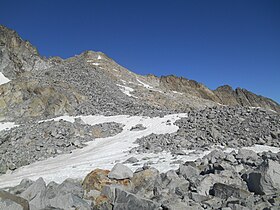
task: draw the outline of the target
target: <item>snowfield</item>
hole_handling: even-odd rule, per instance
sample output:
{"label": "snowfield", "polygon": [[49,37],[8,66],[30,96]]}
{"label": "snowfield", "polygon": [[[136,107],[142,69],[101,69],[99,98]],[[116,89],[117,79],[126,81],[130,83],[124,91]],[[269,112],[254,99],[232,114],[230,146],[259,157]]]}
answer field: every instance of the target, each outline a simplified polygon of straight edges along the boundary
{"label": "snowfield", "polygon": [[[19,168],[11,173],[0,176],[0,188],[17,185],[22,179],[27,178],[35,180],[41,177],[47,182],[54,181],[60,183],[68,178],[72,178],[83,179],[91,170],[98,168],[110,170],[117,162],[122,162],[133,156],[140,160],[139,165],[125,164],[133,170],[134,170],[140,167],[148,161],[153,163],[152,166],[156,168],[161,172],[165,172],[169,170],[178,168],[178,164],[171,163],[177,160],[191,161],[204,156],[210,152],[194,151],[185,151],[188,155],[179,155],[176,159],[169,153],[164,152],[157,154],[130,154],[128,151],[137,145],[133,143],[138,138],[149,135],[153,133],[158,134],[172,133],[177,131],[178,127],[173,123],[177,120],[183,117],[187,117],[187,113],[168,115],[162,118],[158,117],[150,118],[151,117],[121,115],[115,116],[78,116],[74,117],[68,116],[64,116],[44,121],[53,121],[65,120],[73,123],[76,118],[80,118],[84,123],[91,125],[108,122],[113,122],[120,123],[124,125],[123,131],[115,136],[104,138],[99,138],[87,143],[87,146],[81,149],[74,150],[71,154],[65,154],[29,165]],[[271,150],[278,153],[279,149],[265,146],[257,146],[254,148],[247,148],[258,151]],[[130,128],[138,124],[143,124],[146,128],[145,130],[137,131],[130,131]]]}

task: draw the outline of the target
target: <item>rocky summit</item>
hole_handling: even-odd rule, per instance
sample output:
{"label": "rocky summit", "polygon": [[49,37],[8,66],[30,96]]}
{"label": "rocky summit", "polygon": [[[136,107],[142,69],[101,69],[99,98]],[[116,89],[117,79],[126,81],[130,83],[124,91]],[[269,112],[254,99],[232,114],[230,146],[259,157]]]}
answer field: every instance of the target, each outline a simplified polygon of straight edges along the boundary
{"label": "rocky summit", "polygon": [[228,210],[265,209],[275,210],[280,208],[280,105],[271,99],[257,95],[243,88],[232,89],[229,85],[225,85],[213,90],[196,81],[172,75],[158,77],[154,75],[139,75],[126,69],[102,52],[87,51],[67,59],[56,57],[44,58],[31,43],[22,39],[16,32],[4,26],[0,26],[0,191],[0,210],[48,210],[52,209],[79,210],[91,209],[110,210],[151,210],[155,209],[168,210],[185,210],[213,209]]}

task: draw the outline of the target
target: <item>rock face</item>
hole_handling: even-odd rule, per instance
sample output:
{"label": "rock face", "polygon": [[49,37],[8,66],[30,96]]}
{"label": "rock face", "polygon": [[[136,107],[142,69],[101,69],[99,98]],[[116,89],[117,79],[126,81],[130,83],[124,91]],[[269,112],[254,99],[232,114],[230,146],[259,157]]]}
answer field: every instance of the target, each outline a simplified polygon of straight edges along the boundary
{"label": "rock face", "polygon": [[253,107],[260,107],[270,110],[268,109],[273,110],[279,113],[280,112],[280,108],[278,103],[268,98],[261,96],[259,96],[245,89],[239,88],[238,88],[234,90],[229,86],[225,85],[227,86],[222,86],[217,88],[214,92],[218,97],[220,99],[220,103],[227,105],[237,105]]}
{"label": "rock face", "polygon": [[181,77],[177,77],[172,75],[173,76],[164,76],[160,78],[160,85],[169,90],[185,93],[189,95],[194,96],[216,102],[221,104],[228,105],[238,105],[252,107],[261,107],[269,110],[273,110],[279,113],[280,111],[280,107],[278,103],[268,98],[262,97],[264,96],[259,96],[245,89],[239,88],[233,90],[229,85],[222,86],[213,91],[209,89],[204,85],[193,80],[189,80]]}
{"label": "rock face", "polygon": [[0,72],[2,72],[11,79],[15,79],[23,73],[28,71],[43,69],[47,68],[52,65],[45,59],[40,56],[36,48],[35,48],[27,41],[22,40],[15,31],[9,29],[1,25],[0,26]]}

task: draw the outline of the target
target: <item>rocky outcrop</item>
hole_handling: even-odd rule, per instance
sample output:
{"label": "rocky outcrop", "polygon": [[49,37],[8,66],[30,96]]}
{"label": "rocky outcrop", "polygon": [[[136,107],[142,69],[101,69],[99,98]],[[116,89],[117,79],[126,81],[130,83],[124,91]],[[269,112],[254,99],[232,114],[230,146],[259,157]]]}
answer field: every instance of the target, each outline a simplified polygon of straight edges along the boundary
{"label": "rocky outcrop", "polygon": [[41,83],[37,80],[25,80],[17,79],[5,84],[0,86],[0,112],[1,120],[11,120],[13,121],[18,118],[30,117],[47,116],[55,116],[65,114],[75,114],[75,107],[82,103],[86,98],[75,90],[74,88],[67,84],[63,83],[51,85],[45,85]]}
{"label": "rocky outcrop", "polygon": [[188,95],[195,96],[199,98],[201,98],[217,102],[219,102],[219,99],[212,91],[202,84],[197,82],[198,81],[191,80],[181,77],[177,77],[173,75],[169,76],[164,76],[160,77],[160,86],[161,86],[169,90],[184,93]]}
{"label": "rocky outcrop", "polygon": [[169,76],[164,76],[160,77],[160,86],[168,90],[180,92],[189,95],[194,96],[216,102],[225,105],[238,105],[250,107],[260,107],[268,110],[272,110],[280,113],[280,105],[276,102],[268,98],[261,96],[255,94],[245,89],[239,88],[233,90],[231,86],[226,85],[219,87],[213,91],[209,89],[204,85],[193,80],[189,80],[185,78],[181,77],[177,77],[173,75]]}
{"label": "rocky outcrop", "polygon": [[38,52],[36,48],[32,46],[30,42],[22,40],[16,32],[1,25],[0,26],[0,72],[4,73],[8,78],[13,79],[19,77],[23,73],[27,71],[38,70],[44,69],[52,65],[47,60],[41,57]]}

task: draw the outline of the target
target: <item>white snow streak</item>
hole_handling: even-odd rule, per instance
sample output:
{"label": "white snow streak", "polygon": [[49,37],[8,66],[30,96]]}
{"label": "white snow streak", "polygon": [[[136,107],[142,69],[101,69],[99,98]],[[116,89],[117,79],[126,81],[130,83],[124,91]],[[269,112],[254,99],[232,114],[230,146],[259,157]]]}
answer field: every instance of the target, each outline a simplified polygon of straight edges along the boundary
{"label": "white snow streak", "polygon": [[141,85],[148,89],[153,89],[153,87],[143,82],[138,79],[136,79]]}
{"label": "white snow streak", "polygon": [[10,78],[9,80],[8,78],[4,76],[2,72],[0,72],[0,85],[10,82]]}
{"label": "white snow streak", "polygon": [[134,96],[129,93],[134,91],[134,89],[123,85],[117,84],[115,85],[119,86],[121,91],[125,94],[131,97],[133,97],[138,98]]}
{"label": "white snow streak", "polygon": [[183,95],[183,93],[175,91],[172,91],[173,93]]}

